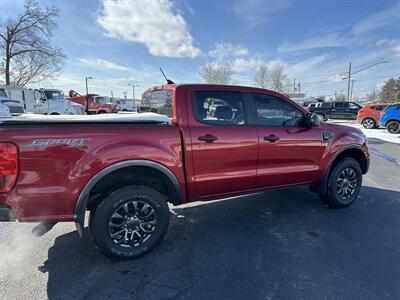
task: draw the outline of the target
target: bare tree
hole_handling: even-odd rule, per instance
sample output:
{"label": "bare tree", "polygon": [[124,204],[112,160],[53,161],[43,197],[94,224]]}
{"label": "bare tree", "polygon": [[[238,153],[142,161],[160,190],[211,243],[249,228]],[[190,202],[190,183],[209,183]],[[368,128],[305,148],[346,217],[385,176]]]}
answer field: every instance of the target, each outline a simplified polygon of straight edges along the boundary
{"label": "bare tree", "polygon": [[258,69],[255,76],[255,84],[257,87],[264,88],[264,89],[269,87],[270,79],[270,75],[269,70],[267,65],[261,65]]}
{"label": "bare tree", "polygon": [[287,89],[288,83],[288,78],[286,74],[284,72],[284,66],[281,64],[276,64],[276,65],[272,67],[270,71],[270,75],[271,89],[277,92],[282,93]]}
{"label": "bare tree", "polygon": [[200,75],[207,83],[214,84],[231,84],[232,82],[233,69],[231,64],[227,62],[224,62],[220,63],[208,63],[202,66],[201,69]]}
{"label": "bare tree", "polygon": [[53,30],[56,26],[55,18],[58,16],[58,11],[55,7],[47,8],[41,8],[37,2],[33,0],[27,0],[24,7],[24,12],[15,19],[10,19],[0,24],[0,51],[2,59],[0,66],[0,70],[4,75],[6,86],[10,84],[24,86],[29,83],[36,83],[53,76],[60,70],[64,63],[65,56],[63,52],[60,48],[51,46],[50,42]]}

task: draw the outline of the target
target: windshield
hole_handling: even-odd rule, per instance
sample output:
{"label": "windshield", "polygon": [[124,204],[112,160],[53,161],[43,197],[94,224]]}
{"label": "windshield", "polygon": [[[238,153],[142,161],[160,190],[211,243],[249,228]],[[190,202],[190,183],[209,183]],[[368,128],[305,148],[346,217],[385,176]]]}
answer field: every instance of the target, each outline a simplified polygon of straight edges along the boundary
{"label": "windshield", "polygon": [[95,101],[96,103],[107,104],[109,102],[106,98],[102,97],[95,97]]}
{"label": "windshield", "polygon": [[0,97],[8,97],[4,89],[0,89]]}
{"label": "windshield", "polygon": [[144,112],[149,111],[154,112],[165,115],[172,118],[172,90],[157,90],[159,91],[154,91],[143,94],[140,107],[139,112]]}
{"label": "windshield", "polygon": [[58,91],[44,91],[45,94],[47,99],[58,100],[64,100],[64,94],[62,92]]}

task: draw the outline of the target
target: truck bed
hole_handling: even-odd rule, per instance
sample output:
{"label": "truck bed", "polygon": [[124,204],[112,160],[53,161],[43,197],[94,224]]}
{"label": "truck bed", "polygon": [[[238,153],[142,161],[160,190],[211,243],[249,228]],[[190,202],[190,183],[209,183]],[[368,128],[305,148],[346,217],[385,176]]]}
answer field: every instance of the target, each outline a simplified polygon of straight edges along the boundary
{"label": "truck bed", "polygon": [[114,114],[85,115],[48,115],[26,114],[17,117],[0,119],[0,125],[27,125],[55,124],[59,123],[63,124],[68,123],[80,124],[95,123],[128,123],[151,124],[167,124],[171,121],[167,116],[149,112],[149,113]]}

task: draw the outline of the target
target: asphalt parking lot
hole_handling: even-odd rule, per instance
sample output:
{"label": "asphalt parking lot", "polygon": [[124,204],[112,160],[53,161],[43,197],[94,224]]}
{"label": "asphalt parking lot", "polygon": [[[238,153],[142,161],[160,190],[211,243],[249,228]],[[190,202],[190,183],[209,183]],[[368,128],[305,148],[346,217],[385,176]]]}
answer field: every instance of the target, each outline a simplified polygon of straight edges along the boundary
{"label": "asphalt parking lot", "polygon": [[268,192],[252,196],[206,203],[200,203],[174,208],[169,233],[160,245],[149,254],[135,260],[124,262],[111,261],[96,250],[90,238],[79,239],[73,224],[58,224],[45,236],[36,239],[29,234],[34,224],[0,223],[0,299],[103,299],[114,298],[151,299],[325,299],[400,299],[400,166],[396,161],[399,157],[400,145],[371,139],[372,159],[370,171],[364,178],[364,184],[358,201],[348,209],[332,210],[321,204],[318,198],[304,187]]}

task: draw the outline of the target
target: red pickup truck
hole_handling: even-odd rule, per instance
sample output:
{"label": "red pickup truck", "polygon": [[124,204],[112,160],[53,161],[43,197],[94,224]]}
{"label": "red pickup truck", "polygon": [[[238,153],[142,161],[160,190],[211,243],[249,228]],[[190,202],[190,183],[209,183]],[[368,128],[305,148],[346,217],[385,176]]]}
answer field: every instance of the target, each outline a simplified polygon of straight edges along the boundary
{"label": "red pickup truck", "polygon": [[147,90],[144,94],[145,104],[171,117],[166,119],[141,118],[130,121],[116,116],[112,121],[90,120],[96,116],[70,120],[55,118],[43,120],[9,119],[0,123],[0,217],[1,221],[42,222],[50,228],[56,222],[75,222],[79,235],[83,236],[86,211],[89,211],[89,231],[98,247],[109,256],[124,259],[131,258],[148,252],[163,238],[169,223],[169,209],[167,203],[178,205],[194,201],[220,198],[270,189],[301,185],[308,185],[330,207],[344,207],[356,200],[361,187],[363,174],[367,173],[369,166],[369,156],[366,137],[358,129],[332,124],[320,123],[319,119],[283,95],[267,90],[247,87],[191,84],[168,84]]}

